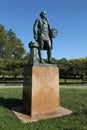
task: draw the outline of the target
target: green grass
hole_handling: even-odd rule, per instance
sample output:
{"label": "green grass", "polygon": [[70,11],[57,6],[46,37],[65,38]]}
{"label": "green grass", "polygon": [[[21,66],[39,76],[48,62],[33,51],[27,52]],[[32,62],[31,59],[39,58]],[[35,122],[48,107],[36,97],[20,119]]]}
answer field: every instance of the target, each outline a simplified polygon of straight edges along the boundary
{"label": "green grass", "polygon": [[44,120],[36,122],[31,123],[27,123],[25,124],[20,121],[15,115],[12,111],[11,108],[14,106],[18,106],[22,105],[22,89],[20,88],[14,89],[16,88],[11,88],[13,89],[0,89],[0,130],[87,130],[87,90],[77,89],[63,89],[65,88],[60,89],[60,102],[61,106],[62,106],[71,110],[72,112],[73,110],[73,114],[61,117]]}

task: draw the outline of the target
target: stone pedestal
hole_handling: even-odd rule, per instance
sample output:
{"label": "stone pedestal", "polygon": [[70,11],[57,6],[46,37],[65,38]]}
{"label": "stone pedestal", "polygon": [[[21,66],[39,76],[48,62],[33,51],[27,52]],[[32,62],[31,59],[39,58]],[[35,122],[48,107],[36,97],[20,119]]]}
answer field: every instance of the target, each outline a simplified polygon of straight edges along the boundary
{"label": "stone pedestal", "polygon": [[35,66],[30,66],[25,68],[24,72],[24,76],[23,93],[23,111],[27,114],[31,116],[39,115],[47,113],[53,113],[58,111],[59,107],[59,72],[58,68],[54,65],[43,65],[39,66],[41,65],[36,66],[34,65]]}
{"label": "stone pedestal", "polygon": [[39,46],[40,45],[36,42],[33,42],[31,41],[28,46],[29,46],[30,50],[30,54],[29,63],[31,65],[40,63],[38,61],[37,54]]}

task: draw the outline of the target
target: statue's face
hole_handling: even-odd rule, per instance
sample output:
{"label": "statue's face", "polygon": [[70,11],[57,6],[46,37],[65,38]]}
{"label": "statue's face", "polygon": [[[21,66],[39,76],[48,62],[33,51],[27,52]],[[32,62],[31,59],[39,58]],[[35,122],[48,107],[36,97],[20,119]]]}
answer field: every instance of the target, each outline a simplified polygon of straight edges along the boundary
{"label": "statue's face", "polygon": [[41,18],[46,18],[46,13],[44,12],[41,13]]}

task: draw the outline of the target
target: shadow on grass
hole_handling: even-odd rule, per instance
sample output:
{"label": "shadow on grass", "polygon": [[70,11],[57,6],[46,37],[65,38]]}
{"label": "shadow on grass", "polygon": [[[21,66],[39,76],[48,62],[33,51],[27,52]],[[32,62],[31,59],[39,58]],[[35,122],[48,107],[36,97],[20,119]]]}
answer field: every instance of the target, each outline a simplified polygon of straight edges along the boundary
{"label": "shadow on grass", "polygon": [[0,106],[7,107],[5,108],[12,109],[12,107],[17,106],[21,106],[22,104],[22,100],[14,98],[7,98],[7,99],[0,97]]}

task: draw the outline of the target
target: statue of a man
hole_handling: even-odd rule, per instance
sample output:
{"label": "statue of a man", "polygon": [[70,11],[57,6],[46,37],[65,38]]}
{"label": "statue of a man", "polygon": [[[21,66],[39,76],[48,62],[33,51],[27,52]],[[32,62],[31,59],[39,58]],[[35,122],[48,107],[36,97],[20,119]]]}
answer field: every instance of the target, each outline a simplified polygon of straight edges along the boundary
{"label": "statue of a man", "polygon": [[52,64],[54,62],[51,61],[51,57],[52,43],[52,39],[50,26],[46,17],[46,12],[44,11],[43,10],[40,14],[40,19],[36,19],[36,20],[33,27],[33,31],[35,40],[38,42],[39,46],[38,52],[40,61],[40,63],[44,63],[42,57],[42,50],[47,50],[47,55],[48,63]]}

